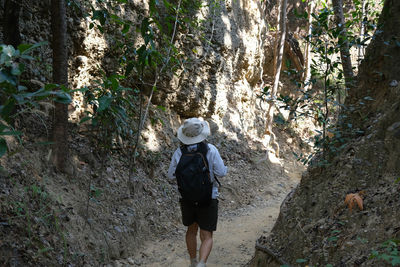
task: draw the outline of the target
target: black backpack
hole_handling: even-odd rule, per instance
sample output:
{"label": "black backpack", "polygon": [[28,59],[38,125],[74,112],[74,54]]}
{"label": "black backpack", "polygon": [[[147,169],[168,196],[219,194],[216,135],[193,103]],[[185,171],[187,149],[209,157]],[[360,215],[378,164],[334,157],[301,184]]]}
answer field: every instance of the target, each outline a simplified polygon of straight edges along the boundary
{"label": "black backpack", "polygon": [[206,155],[207,155],[208,147],[206,143],[202,142],[197,144],[197,150],[190,153],[185,145],[181,147],[182,155],[178,163],[175,173],[177,180],[178,188],[183,201],[195,205],[207,205],[211,202],[213,184],[211,181],[208,161]]}

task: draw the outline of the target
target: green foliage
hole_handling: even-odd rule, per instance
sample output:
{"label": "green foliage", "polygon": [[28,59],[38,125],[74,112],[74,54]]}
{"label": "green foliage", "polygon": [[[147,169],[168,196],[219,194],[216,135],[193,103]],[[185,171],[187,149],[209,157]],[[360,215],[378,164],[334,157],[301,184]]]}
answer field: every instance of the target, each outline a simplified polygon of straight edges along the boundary
{"label": "green foliage", "polygon": [[91,121],[91,125],[98,130],[98,147],[108,150],[114,147],[116,147],[123,145],[117,142],[119,139],[124,140],[130,140],[134,134],[134,114],[136,98],[137,98],[138,91],[122,86],[121,83],[125,77],[120,75],[112,75],[108,77],[104,77],[102,81],[97,81],[97,87],[89,89],[89,88],[80,89],[85,93],[85,99],[87,103],[92,106],[92,109],[86,111],[87,116],[82,119],[81,122]]}
{"label": "green foliage", "polygon": [[[354,11],[347,14],[346,35],[342,35],[341,29],[334,20],[333,8],[325,1],[320,2],[320,9],[312,14],[312,34],[305,37],[305,41],[312,47],[311,80],[303,82],[298,81],[299,76],[296,70],[292,70],[290,62],[288,64],[286,74],[291,77],[296,87],[299,97],[281,95],[275,100],[280,107],[290,111],[289,119],[307,118],[312,119],[318,128],[313,138],[314,150],[311,155],[295,155],[305,164],[310,163],[313,156],[322,152],[324,157],[328,156],[326,152],[333,156],[345,147],[347,138],[352,135],[359,134],[359,130],[354,128],[351,123],[343,123],[346,117],[341,111],[348,109],[344,104],[347,92],[342,65],[339,55],[341,47],[346,43],[353,47],[365,46],[370,39],[376,27],[378,16],[377,7],[382,4],[373,1],[367,0],[366,11],[362,12],[362,1],[354,1]],[[360,38],[359,34],[361,25],[365,26],[364,36]],[[297,17],[306,18],[308,13],[300,14],[296,13]],[[372,97],[367,97],[362,101],[373,101]],[[264,89],[261,95],[268,96],[268,92]],[[318,164],[326,162],[323,158]]]}
{"label": "green foliage", "polygon": [[101,196],[103,192],[101,189],[97,188],[96,188],[92,185],[91,184],[90,191],[90,199],[95,200]]}
{"label": "green foliage", "polygon": [[[158,89],[157,84],[160,77],[171,76],[179,69],[184,68],[184,64],[188,61],[188,57],[181,47],[176,46],[176,36],[180,32],[180,38],[190,40],[196,35],[201,36],[204,21],[197,19],[196,13],[203,5],[203,1],[198,0],[162,1],[153,0],[149,1],[149,13],[140,17],[140,23],[133,21],[132,17],[124,15],[120,10],[129,10],[133,5],[127,1],[116,0],[108,1],[96,0],[95,2],[70,0],[69,5],[89,18],[89,29],[97,29],[106,36],[110,45],[109,50],[119,64],[115,69],[100,69],[101,81],[79,90],[84,92],[85,101],[93,107],[80,122],[90,121],[93,129],[98,133],[98,145],[107,150],[120,146],[117,141],[122,139],[126,148],[132,149],[138,146],[141,131],[148,111],[143,106],[143,96],[147,94],[151,98],[152,93]],[[216,2],[212,1],[208,4],[214,9],[218,8]],[[150,118],[152,123],[159,122],[159,118]]]}
{"label": "green foliage", "polygon": [[331,231],[331,237],[330,235],[327,239],[328,242],[330,242],[332,246],[337,246],[337,242],[339,238],[341,231],[336,229]]}
{"label": "green foliage", "polygon": [[[39,101],[48,100],[53,100],[62,103],[68,103],[72,101],[67,88],[53,84],[49,84],[35,91],[31,91],[21,83],[21,76],[25,68],[24,62],[30,62],[34,59],[29,54],[35,49],[46,44],[45,42],[33,44],[20,44],[17,49],[10,45],[0,44],[0,51],[0,124],[0,157],[4,155],[7,151],[7,145],[3,136],[19,136],[23,133],[14,129],[13,124],[15,117],[19,114],[35,108],[39,108]],[[58,88],[62,90],[53,90]]]}
{"label": "green foliage", "polygon": [[[197,31],[202,28],[201,24],[202,20],[197,19],[194,15],[197,10],[202,7],[202,1],[198,0],[191,0],[171,1],[165,0],[161,1],[149,0],[149,15],[142,18],[140,25],[136,22],[124,17],[120,11],[122,6],[126,9],[130,8],[128,1],[119,1],[115,0],[104,3],[103,1],[97,0],[96,8],[88,1],[84,1],[80,4],[73,0],[71,5],[82,10],[88,9],[92,11],[85,13],[90,19],[90,28],[98,28],[101,32],[106,34],[109,31],[113,33],[109,38],[113,38],[114,44],[110,49],[119,54],[120,67],[124,68],[126,77],[130,76],[143,82],[143,78],[147,75],[155,73],[155,69],[159,68],[166,63],[168,71],[173,71],[184,62],[182,51],[171,42],[172,35],[177,33],[174,30],[182,32],[189,33]],[[138,33],[142,39],[144,43],[138,42]],[[191,39],[190,35],[182,35],[182,38],[186,38]]]}
{"label": "green foliage", "polygon": [[392,265],[393,266],[400,266],[400,254],[399,252],[400,240],[395,239],[392,239],[385,241],[381,246],[382,251],[373,250],[370,255],[369,259],[376,259],[384,261]]}

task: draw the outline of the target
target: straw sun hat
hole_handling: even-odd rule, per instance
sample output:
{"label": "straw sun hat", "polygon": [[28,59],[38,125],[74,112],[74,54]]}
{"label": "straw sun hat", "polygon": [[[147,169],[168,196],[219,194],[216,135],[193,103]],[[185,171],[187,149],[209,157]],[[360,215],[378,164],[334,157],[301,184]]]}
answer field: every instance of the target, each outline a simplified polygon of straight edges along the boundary
{"label": "straw sun hat", "polygon": [[178,139],[183,143],[187,145],[195,144],[204,141],[210,134],[210,128],[208,122],[203,120],[202,118],[191,118],[184,121],[183,125],[179,127],[177,135]]}

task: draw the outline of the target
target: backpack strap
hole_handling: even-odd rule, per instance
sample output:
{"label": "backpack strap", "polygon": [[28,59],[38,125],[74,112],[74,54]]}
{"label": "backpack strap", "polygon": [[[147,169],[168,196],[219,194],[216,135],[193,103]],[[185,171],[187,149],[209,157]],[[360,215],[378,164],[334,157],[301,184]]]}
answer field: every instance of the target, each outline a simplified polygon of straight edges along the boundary
{"label": "backpack strap", "polygon": [[188,148],[187,150],[187,145],[182,145],[181,144],[180,149],[182,153],[182,154],[186,154],[189,153]]}
{"label": "backpack strap", "polygon": [[[206,157],[208,152],[208,146],[205,142],[202,142],[198,143],[198,151],[203,154],[203,156],[207,159]],[[207,167],[209,167],[208,160],[207,161]]]}
{"label": "backpack strap", "polygon": [[[206,159],[208,168],[209,168],[209,165],[208,160],[206,156],[208,152],[209,148],[207,143],[205,142],[201,142],[201,144],[200,142],[198,146],[199,152],[200,152],[204,155],[205,159]],[[219,185],[220,187],[221,185],[221,184],[217,178],[215,174],[214,177],[215,181],[216,180]]]}

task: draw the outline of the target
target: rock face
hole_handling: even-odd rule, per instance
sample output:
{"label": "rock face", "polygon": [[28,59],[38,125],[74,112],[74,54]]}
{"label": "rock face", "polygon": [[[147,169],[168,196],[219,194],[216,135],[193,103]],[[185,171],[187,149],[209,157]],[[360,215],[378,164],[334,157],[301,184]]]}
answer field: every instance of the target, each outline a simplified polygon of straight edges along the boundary
{"label": "rock face", "polygon": [[[202,116],[226,123],[232,122],[236,126],[247,132],[256,127],[263,128],[256,118],[264,116],[260,111],[261,104],[256,104],[257,95],[261,92],[262,80],[268,80],[273,74],[273,48],[274,40],[269,27],[276,24],[276,1],[268,1],[264,3],[259,1],[224,1],[218,2],[218,6],[202,9],[200,16],[209,21],[205,38],[208,42],[201,41],[198,39],[187,45],[186,49],[196,49],[197,53],[191,57],[189,66],[170,82],[167,91],[161,88],[155,99],[156,104],[167,104],[183,118]],[[295,16],[289,16],[289,29],[293,32],[300,30],[295,25],[298,20]],[[304,4],[294,4],[295,1],[290,1],[289,12],[294,12],[293,8],[304,9]],[[241,123],[238,124],[237,119],[232,117],[240,117]]]}
{"label": "rock face", "polygon": [[[272,39],[268,34],[266,6],[259,1],[242,1],[212,1],[194,15],[206,21],[203,40],[198,35],[186,43],[183,37],[181,42],[177,41],[178,45],[188,57],[189,63],[174,76],[164,78],[153,100],[153,104],[166,106],[183,118],[202,116],[227,124],[231,122],[242,131],[256,133],[253,129],[257,127],[263,128],[262,122],[256,118],[264,116],[259,103],[256,103],[257,95],[260,91],[261,77],[271,73],[267,71],[271,65]],[[108,32],[106,27],[103,35],[96,28],[90,29],[91,18],[84,15],[85,10],[77,8],[72,2],[68,10],[69,86],[75,89],[89,85],[93,86],[94,81],[100,77],[99,67],[111,73],[118,71],[117,53],[113,47],[116,32]],[[29,7],[22,8],[20,20],[22,43],[33,43],[51,40],[49,1],[41,1],[37,4],[31,3]],[[46,83],[51,81],[51,47],[45,44],[37,53],[39,60],[38,64],[47,67],[27,66],[30,78]],[[147,1],[130,1],[125,10],[120,10],[122,17],[128,18],[139,25],[144,14],[148,12]],[[82,94],[75,91],[73,104],[69,108],[71,121],[78,122],[83,111],[87,108],[82,101]],[[95,8],[99,8],[97,1],[91,1]],[[274,4],[269,4],[268,8],[274,10]],[[177,33],[177,39],[181,38]]]}
{"label": "rock face", "polygon": [[155,103],[166,105],[176,112],[183,118],[198,116],[209,118],[217,122],[222,126],[237,127],[243,133],[259,134],[254,129],[258,127],[262,128],[262,121],[256,118],[264,116],[257,106],[256,99],[260,89],[256,85],[260,83],[265,61],[265,51],[271,45],[266,37],[268,31],[261,2],[257,1],[221,1],[217,7],[202,9],[199,15],[209,21],[205,38],[210,43],[194,39],[191,44],[186,44],[185,49],[196,49],[197,53],[188,58],[190,62],[187,68],[183,71],[168,84],[168,92],[161,90],[155,95]]}
{"label": "rock face", "polygon": [[[343,150],[332,158],[329,165],[309,167],[300,184],[287,198],[282,205],[279,217],[270,235],[260,237],[257,243],[257,251],[251,266],[279,266],[284,263],[292,265],[301,262],[314,266],[330,264],[334,266],[384,266],[384,261],[380,256],[384,255],[389,256],[392,251],[398,251],[398,244],[384,243],[391,239],[399,239],[400,235],[398,218],[400,217],[399,179],[400,175],[400,105],[399,66],[400,55],[398,45],[391,37],[400,35],[399,20],[400,1],[386,1],[380,20],[382,27],[377,32],[373,41],[369,47],[358,78],[358,87],[350,91],[346,104],[350,112],[346,113],[348,119],[347,123],[352,123],[354,130],[349,132],[350,139]],[[355,205],[351,212],[344,201],[348,193],[359,193],[363,199],[363,210]],[[372,250],[377,257],[371,260]]]}
{"label": "rock face", "polygon": [[[187,57],[189,63],[177,71],[177,75],[163,78],[153,100],[154,104],[167,107],[182,118],[201,116],[213,120],[221,126],[231,125],[243,132],[262,137],[263,121],[265,104],[256,100],[264,80],[268,80],[273,74],[273,38],[269,28],[276,23],[276,1],[257,1],[233,0],[231,1],[209,1],[194,15],[205,21],[203,36],[194,36],[189,40],[181,36],[186,34],[177,34],[177,43]],[[70,3],[68,11],[69,86],[74,89],[92,85],[100,78],[100,69],[113,74],[118,71],[117,52],[114,47],[119,32],[104,26],[104,33],[90,27],[91,19],[86,13],[85,4]],[[20,15],[21,38],[23,43],[35,43],[51,40],[49,1],[39,1],[22,7]],[[51,48],[49,44],[43,46],[35,53],[39,61],[34,65],[28,65],[27,71],[29,78],[46,83],[51,82]],[[125,10],[114,6],[113,11],[139,25],[149,8],[147,1],[134,0],[125,5]],[[71,122],[77,122],[88,107],[83,103],[82,92],[74,92],[74,99],[69,108]],[[307,5],[289,0],[289,28],[291,32],[299,31],[299,19],[293,16],[294,9],[300,10]],[[88,1],[96,8],[105,8],[99,1]]]}

